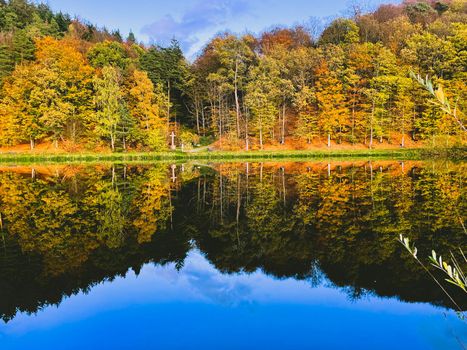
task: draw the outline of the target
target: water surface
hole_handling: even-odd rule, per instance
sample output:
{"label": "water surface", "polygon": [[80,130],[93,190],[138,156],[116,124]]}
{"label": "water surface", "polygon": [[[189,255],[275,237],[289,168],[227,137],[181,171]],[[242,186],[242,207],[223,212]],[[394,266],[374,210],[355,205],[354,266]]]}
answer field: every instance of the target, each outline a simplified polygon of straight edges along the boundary
{"label": "water surface", "polygon": [[[427,256],[433,248],[444,254],[459,247],[466,247],[462,225],[466,213],[464,164],[444,162],[341,161],[337,162],[278,163],[181,164],[5,167],[0,169],[1,248],[0,253],[0,335],[2,349],[155,348],[184,349],[188,348],[225,349],[249,348],[338,349],[347,348],[370,349],[460,349],[467,341],[467,330],[447,298],[396,241],[401,233],[415,241],[422,257]],[[454,289],[449,289],[464,309],[463,295]]]}

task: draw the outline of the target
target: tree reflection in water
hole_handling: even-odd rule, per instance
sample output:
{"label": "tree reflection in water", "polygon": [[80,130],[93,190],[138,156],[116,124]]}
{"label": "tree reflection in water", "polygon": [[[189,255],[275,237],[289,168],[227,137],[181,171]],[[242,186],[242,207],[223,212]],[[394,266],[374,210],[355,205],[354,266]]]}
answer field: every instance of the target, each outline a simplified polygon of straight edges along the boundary
{"label": "tree reflection in water", "polygon": [[259,269],[277,278],[306,279],[317,285],[325,275],[336,287],[345,289],[351,299],[370,292],[382,296],[396,296],[405,301],[423,301],[450,307],[449,301],[404,251],[396,239],[402,234],[416,243],[421,255],[428,255],[434,246],[440,253],[449,252],[465,242],[462,224],[466,210],[464,165],[454,163],[378,161],[341,162],[328,163],[231,163],[200,166],[194,164],[174,165],[161,164],[147,165],[51,166],[0,168],[0,317],[8,322],[20,311],[33,313],[45,305],[60,303],[63,297],[89,290],[93,285],[125,275],[130,268],[137,273],[148,262],[160,265],[174,263],[181,269],[189,252],[197,247],[221,273],[253,272]]}

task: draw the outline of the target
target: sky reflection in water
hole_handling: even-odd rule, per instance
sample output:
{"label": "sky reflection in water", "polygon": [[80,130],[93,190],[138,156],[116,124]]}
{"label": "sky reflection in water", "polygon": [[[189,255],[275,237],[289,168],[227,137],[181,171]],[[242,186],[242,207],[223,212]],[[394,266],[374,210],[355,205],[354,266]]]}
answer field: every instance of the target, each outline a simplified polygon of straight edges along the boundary
{"label": "sky reflection in water", "polygon": [[299,281],[292,279],[277,280],[262,273],[225,275],[217,270],[196,249],[189,254],[182,269],[177,271],[174,264],[163,266],[145,265],[137,277],[131,270],[126,277],[104,282],[92,288],[87,295],[82,293],[65,299],[59,306],[46,307],[35,315],[19,314],[8,324],[0,323],[1,349],[132,349],[136,348],[181,349],[193,348],[216,349],[260,348],[269,349],[395,349],[399,348],[422,349],[458,349],[460,341],[467,342],[466,326],[453,312],[424,303],[405,303],[393,298],[366,296],[358,300],[351,300],[344,290],[335,288],[326,279],[318,286],[313,287],[310,281]]}

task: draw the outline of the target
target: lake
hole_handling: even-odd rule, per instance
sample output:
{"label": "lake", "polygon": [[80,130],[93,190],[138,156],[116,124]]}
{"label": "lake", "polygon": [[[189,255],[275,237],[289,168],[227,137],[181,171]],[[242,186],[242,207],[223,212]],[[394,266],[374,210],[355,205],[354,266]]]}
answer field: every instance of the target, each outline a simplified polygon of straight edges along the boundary
{"label": "lake", "polygon": [[[463,227],[466,211],[466,164],[444,161],[342,160],[274,163],[100,164],[74,165],[0,166],[0,349],[403,349],[461,349],[467,345],[467,327],[448,298],[397,240],[402,233],[417,245],[419,258],[427,264],[432,249],[445,256],[467,246]],[[464,311],[467,306],[465,294],[453,287],[445,286]],[[443,281],[443,275],[434,271],[436,277]]]}

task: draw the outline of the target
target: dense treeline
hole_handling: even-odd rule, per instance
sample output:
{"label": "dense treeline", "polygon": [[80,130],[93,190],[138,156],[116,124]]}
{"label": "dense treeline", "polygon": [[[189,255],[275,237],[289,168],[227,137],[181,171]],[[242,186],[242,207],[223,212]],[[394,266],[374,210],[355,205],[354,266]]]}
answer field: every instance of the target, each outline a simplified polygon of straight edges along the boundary
{"label": "dense treeline", "polygon": [[455,135],[460,132],[455,122],[430,101],[430,95],[409,76],[410,71],[431,77],[435,83],[443,85],[451,100],[456,102],[458,111],[466,111],[467,33],[467,4],[464,0],[440,1],[407,1],[399,5],[383,5],[371,13],[362,13],[356,7],[353,17],[335,19],[318,35],[307,27],[277,28],[257,36],[224,34],[215,37],[190,65],[175,41],[169,47],[145,46],[137,43],[133,33],[124,41],[119,32],[110,33],[60,13],[55,14],[45,4],[35,5],[25,0],[1,0],[0,7],[0,77],[2,81],[0,119],[0,145],[13,145],[30,142],[32,149],[37,141],[49,141],[69,149],[109,147],[113,150],[140,149],[161,150],[171,142],[169,134],[175,132],[178,145],[188,147],[199,142],[200,137],[216,139],[222,147],[251,149],[273,144],[283,144],[290,147],[304,147],[308,144],[359,143],[371,148],[384,141],[405,147],[409,141],[434,140],[436,135]]}
{"label": "dense treeline", "polygon": [[[146,49],[136,43],[133,33],[123,42],[118,32],[110,33],[106,30],[74,20],[63,14],[53,14],[45,4],[35,5],[24,0],[12,0],[7,3],[3,2],[0,9],[0,69],[2,81],[0,120],[0,145],[15,145],[29,141],[33,149],[37,141],[52,141],[57,147],[59,142],[70,150],[84,144],[92,150],[104,144],[114,150],[137,146],[157,149],[165,147],[168,128],[167,116],[170,112],[169,93],[165,88],[165,73],[173,71],[167,67],[178,65],[183,56],[177,45],[166,49],[156,48]],[[166,59],[166,67],[155,67],[152,58],[157,57],[159,63]],[[151,67],[150,71],[140,67]]]}
{"label": "dense treeline", "polygon": [[226,35],[215,38],[205,49],[192,67],[194,78],[193,100],[196,119],[201,114],[203,129],[207,122],[210,130],[229,139],[243,139],[246,149],[250,142],[259,147],[268,142],[284,143],[288,137],[310,143],[315,140],[362,143],[372,147],[376,139],[380,142],[384,140],[405,144],[407,134],[414,140],[429,138],[437,134],[453,134],[457,130],[453,121],[447,118],[429,101],[429,97],[409,76],[410,71],[423,75],[428,75],[447,88],[454,100],[458,100],[460,109],[465,109],[466,80],[467,4],[463,1],[446,3],[407,2],[401,5],[384,5],[371,14],[356,13],[353,19],[339,18],[332,22],[316,39],[305,28],[279,29],[264,33],[260,37]]}
{"label": "dense treeline", "polygon": [[180,268],[191,249],[198,248],[215,267],[223,273],[252,272],[259,270],[276,277],[303,279],[318,283],[317,278],[326,276],[336,285],[347,289],[354,298],[366,290],[382,296],[398,296],[404,300],[450,304],[441,291],[396,240],[401,233],[416,241],[421,256],[428,256],[434,245],[444,257],[465,241],[462,220],[466,213],[465,190],[465,166],[461,164],[408,162],[358,162],[353,164],[339,163],[277,164],[224,164],[217,171],[193,166],[145,166],[50,167],[3,169],[0,173],[0,234],[2,245],[0,252],[0,318],[10,320],[18,310],[33,312],[45,304],[60,302],[62,296],[89,289],[92,285],[125,273],[132,267],[137,272],[147,261],[159,264],[173,263]]}

